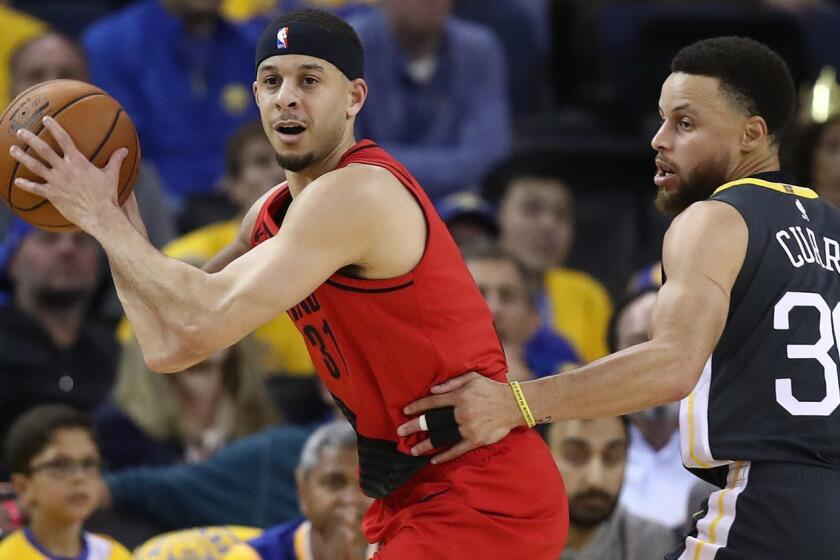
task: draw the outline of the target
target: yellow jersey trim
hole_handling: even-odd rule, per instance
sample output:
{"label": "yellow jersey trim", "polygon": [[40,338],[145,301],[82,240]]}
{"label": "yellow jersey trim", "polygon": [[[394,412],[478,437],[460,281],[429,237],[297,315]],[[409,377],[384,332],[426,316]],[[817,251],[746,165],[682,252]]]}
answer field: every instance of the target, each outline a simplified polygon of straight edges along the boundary
{"label": "yellow jersey trim", "polygon": [[703,461],[696,455],[695,448],[695,424],[694,411],[695,391],[692,391],[688,397],[688,410],[689,450],[690,456],[694,463],[702,468],[709,468],[709,465]]}
{"label": "yellow jersey trim", "polygon": [[710,525],[709,536],[709,540],[699,542],[694,555],[693,560],[699,560],[703,547],[707,544],[716,544],[717,539],[716,530],[725,513],[724,508],[724,500],[726,495],[738,484],[742,463],[736,460],[734,468],[734,473],[732,481],[718,496],[718,512],[715,518]]}
{"label": "yellow jersey trim", "polygon": [[749,178],[744,178],[727,183],[719,187],[713,192],[712,196],[735,186],[747,184],[769,188],[776,191],[784,193],[811,199],[820,198],[816,192],[809,188],[767,181],[761,179]]}

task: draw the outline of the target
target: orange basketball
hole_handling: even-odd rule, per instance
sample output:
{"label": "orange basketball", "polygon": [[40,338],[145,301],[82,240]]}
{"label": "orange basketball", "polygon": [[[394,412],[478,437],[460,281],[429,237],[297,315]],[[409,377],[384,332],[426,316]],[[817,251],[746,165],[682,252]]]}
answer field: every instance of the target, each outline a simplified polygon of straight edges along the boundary
{"label": "orange basketball", "polygon": [[0,118],[0,195],[13,212],[28,222],[43,229],[54,231],[71,231],[79,229],[63,217],[48,200],[15,187],[14,180],[19,177],[39,182],[44,180],[31,173],[8,154],[10,147],[16,145],[37,157],[16,134],[21,127],[28,129],[47,142],[58,154],[62,153],[52,136],[44,127],[42,118],[51,115],[68,133],[81,153],[99,167],[104,167],[114,151],[124,146],[130,151],[122,165],[118,185],[118,200],[121,205],[130,194],[138,176],[141,156],[138,138],[132,121],[116,100],[100,89],[90,84],[73,80],[53,80],[33,86],[15,98]]}

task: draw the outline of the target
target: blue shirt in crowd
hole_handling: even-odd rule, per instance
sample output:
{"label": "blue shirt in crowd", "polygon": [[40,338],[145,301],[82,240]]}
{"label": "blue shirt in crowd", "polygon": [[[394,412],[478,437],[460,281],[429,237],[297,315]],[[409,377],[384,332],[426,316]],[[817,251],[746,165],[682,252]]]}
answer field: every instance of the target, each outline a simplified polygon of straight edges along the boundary
{"label": "blue shirt in crowd", "polygon": [[508,154],[511,134],[510,110],[506,85],[505,60],[499,42],[487,28],[452,17],[448,19],[438,52],[433,73],[423,82],[411,77],[410,62],[396,40],[381,10],[375,8],[349,20],[359,35],[366,53],[365,78],[369,86],[368,100],[356,120],[357,138],[372,138],[406,166],[433,199],[438,200],[446,195],[474,185],[497,162]]}
{"label": "blue shirt in crowd", "polygon": [[105,476],[114,505],[118,509],[135,512],[156,523],[172,529],[214,525],[238,525],[256,527],[266,527],[286,523],[299,516],[294,473],[304,444],[315,427],[280,426],[265,429],[255,434],[235,441],[200,463],[160,467],[144,467],[128,469]]}
{"label": "blue shirt in crowd", "polygon": [[577,366],[581,364],[580,358],[567,340],[562,336],[558,334],[549,326],[542,323],[538,330],[525,346],[525,362],[535,377],[539,378],[558,373],[567,368]]}
{"label": "blue shirt in crowd", "polygon": [[305,518],[299,518],[288,523],[267,529],[262,535],[248,542],[248,545],[256,551],[262,560],[305,560],[298,557],[295,548],[295,542],[296,536],[305,522]]}
{"label": "blue shirt in crowd", "polygon": [[90,62],[92,81],[115,97],[126,110],[137,128],[144,157],[155,163],[168,193],[176,197],[210,191],[224,172],[224,150],[227,139],[240,125],[259,117],[251,89],[254,78],[253,59],[257,29],[220,20],[212,35],[204,39],[188,38],[181,20],[166,12],[159,0],[144,0],[91,25],[82,39]]}

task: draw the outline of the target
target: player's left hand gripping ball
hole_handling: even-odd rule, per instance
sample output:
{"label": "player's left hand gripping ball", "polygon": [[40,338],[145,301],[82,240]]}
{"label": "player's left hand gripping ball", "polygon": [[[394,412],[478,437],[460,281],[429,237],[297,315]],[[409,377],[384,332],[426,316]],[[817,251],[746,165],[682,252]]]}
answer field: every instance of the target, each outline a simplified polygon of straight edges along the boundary
{"label": "player's left hand gripping ball", "polygon": [[[463,439],[451,448],[433,457],[432,462],[437,464],[451,460],[475,448],[496,443],[506,436],[511,430],[523,422],[522,416],[507,384],[494,381],[472,372],[449,380],[432,388],[433,395],[419,400],[407,406],[404,411],[406,415],[417,415],[436,409],[452,408],[457,430]],[[407,422],[398,428],[398,434],[403,437],[414,433],[431,429],[424,414]],[[422,455],[431,452],[435,447],[430,438],[415,445],[411,450],[413,455]]]}
{"label": "player's left hand gripping ball", "polygon": [[117,187],[120,168],[128,152],[125,148],[118,149],[111,156],[106,166],[101,169],[92,163],[80,152],[67,132],[52,117],[44,117],[44,125],[56,141],[64,155],[60,155],[46,142],[23,127],[17,132],[20,137],[38,157],[33,156],[15,145],[10,150],[11,156],[46,182],[40,183],[21,178],[15,179],[15,186],[48,199],[67,219],[89,233],[95,227],[104,210],[110,207],[118,209]]}

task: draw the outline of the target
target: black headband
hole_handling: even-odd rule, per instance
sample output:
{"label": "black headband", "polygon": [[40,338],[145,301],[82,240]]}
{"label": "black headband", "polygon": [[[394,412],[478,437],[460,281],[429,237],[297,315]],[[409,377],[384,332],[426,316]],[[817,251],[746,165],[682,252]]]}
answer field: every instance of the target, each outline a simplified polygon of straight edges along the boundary
{"label": "black headband", "polygon": [[349,80],[363,77],[364,59],[363,50],[360,44],[349,37],[322,28],[305,22],[285,21],[281,19],[265,28],[260,37],[255,53],[255,71],[259,68],[261,62],[272,56],[293,54],[306,55],[322,59],[335,65]]}

